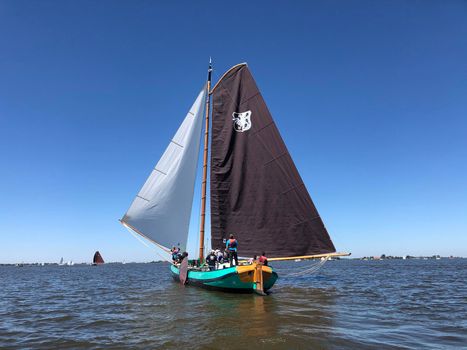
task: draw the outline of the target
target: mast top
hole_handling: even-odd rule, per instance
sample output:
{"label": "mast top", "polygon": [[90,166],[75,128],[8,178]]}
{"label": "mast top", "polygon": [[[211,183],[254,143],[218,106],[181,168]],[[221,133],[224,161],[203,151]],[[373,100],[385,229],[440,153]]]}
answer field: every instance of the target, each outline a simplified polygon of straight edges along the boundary
{"label": "mast top", "polygon": [[210,56],[209,60],[208,73],[208,79],[207,77],[208,82],[211,82],[212,70],[212,60]]}

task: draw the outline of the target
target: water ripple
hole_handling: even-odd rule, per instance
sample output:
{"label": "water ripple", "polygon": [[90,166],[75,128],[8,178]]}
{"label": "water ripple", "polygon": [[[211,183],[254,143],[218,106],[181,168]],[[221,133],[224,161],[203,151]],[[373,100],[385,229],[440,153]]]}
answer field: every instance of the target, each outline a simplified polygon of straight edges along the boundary
{"label": "water ripple", "polygon": [[[59,267],[0,267],[0,348],[31,349],[101,349],[105,348],[140,349],[177,349],[181,347],[211,349],[234,349],[245,348],[268,349],[459,349],[467,344],[467,261],[463,259],[447,260],[378,261],[331,261],[316,275],[293,278],[282,275],[270,295],[263,297],[212,292],[183,286],[173,282],[165,264],[141,264]],[[307,267],[307,262],[295,263],[278,263],[278,268]]]}

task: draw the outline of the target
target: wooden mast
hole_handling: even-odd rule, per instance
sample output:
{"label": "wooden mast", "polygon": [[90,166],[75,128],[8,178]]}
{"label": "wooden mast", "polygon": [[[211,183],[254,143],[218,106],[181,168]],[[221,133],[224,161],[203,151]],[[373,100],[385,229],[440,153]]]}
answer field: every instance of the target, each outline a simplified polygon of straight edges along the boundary
{"label": "wooden mast", "polygon": [[209,125],[210,103],[210,98],[211,78],[212,68],[211,59],[210,57],[208,72],[207,82],[206,87],[207,91],[206,95],[205,116],[205,128],[204,141],[203,164],[202,184],[201,195],[201,203],[200,226],[200,238],[199,253],[200,261],[203,262],[204,260],[204,249],[205,227],[206,205],[207,179],[208,152],[209,138]]}

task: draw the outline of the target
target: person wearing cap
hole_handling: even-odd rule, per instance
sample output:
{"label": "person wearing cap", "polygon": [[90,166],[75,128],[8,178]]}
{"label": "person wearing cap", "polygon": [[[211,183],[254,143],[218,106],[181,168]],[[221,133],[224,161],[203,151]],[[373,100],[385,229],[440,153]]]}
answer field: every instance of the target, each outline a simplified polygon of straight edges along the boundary
{"label": "person wearing cap", "polygon": [[216,264],[216,262],[217,258],[215,253],[214,250],[211,250],[210,254],[206,257],[206,261],[209,267],[210,271],[211,271],[215,270]]}
{"label": "person wearing cap", "polygon": [[235,238],[233,234],[230,234],[230,238],[226,241],[226,249],[229,255],[230,268],[231,267],[232,267],[233,260],[235,260],[235,265],[238,266],[238,257],[237,252],[238,242]]}

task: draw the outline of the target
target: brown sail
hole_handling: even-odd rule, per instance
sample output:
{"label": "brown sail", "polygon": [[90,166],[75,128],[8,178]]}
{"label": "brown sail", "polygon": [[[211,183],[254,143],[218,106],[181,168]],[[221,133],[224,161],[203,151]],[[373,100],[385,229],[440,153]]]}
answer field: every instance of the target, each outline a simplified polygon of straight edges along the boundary
{"label": "brown sail", "polygon": [[251,256],[265,251],[268,256],[275,257],[297,256],[335,252],[334,246],[283,141],[268,109],[246,64],[242,64],[234,67],[224,75],[213,89],[212,98],[213,109],[212,120],[211,159],[210,187],[211,193],[211,229],[213,249],[224,246],[223,240],[233,233],[239,241],[238,252],[240,256]]}
{"label": "brown sail", "polygon": [[100,251],[96,251],[93,258],[93,264],[104,264],[104,261],[100,253],[98,252]]}

